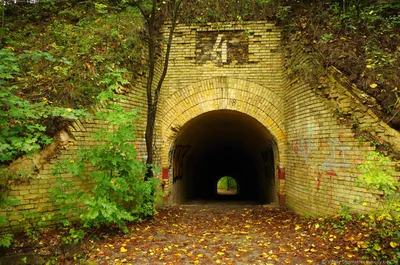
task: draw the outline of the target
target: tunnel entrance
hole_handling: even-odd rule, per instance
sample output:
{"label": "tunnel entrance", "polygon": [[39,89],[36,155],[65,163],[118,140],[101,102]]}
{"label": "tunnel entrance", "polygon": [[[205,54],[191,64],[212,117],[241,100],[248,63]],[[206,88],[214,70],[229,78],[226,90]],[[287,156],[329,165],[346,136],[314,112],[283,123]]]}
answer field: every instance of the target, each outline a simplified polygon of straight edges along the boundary
{"label": "tunnel entrance", "polygon": [[218,195],[229,196],[234,196],[238,194],[238,188],[237,181],[233,178],[229,176],[225,176],[221,178],[220,178],[217,183],[217,193]]}
{"label": "tunnel entrance", "polygon": [[[186,123],[177,134],[174,146],[170,151],[170,156],[172,167],[172,180],[170,202],[181,204],[199,200],[231,200],[246,201],[259,204],[277,203],[277,194],[275,190],[275,169],[278,162],[278,153],[277,146],[270,132],[260,123],[250,116],[237,111],[223,110],[217,110],[200,115]],[[232,196],[223,196],[218,193],[218,181],[224,176],[229,176],[233,178],[239,188],[236,194]]]}

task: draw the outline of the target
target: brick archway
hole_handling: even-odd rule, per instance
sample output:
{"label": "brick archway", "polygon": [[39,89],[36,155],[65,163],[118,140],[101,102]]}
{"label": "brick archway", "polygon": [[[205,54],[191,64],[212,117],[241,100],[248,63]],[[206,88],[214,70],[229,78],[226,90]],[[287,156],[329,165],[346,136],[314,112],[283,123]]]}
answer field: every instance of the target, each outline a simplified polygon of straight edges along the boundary
{"label": "brick archway", "polygon": [[[256,120],[271,134],[277,148],[277,165],[282,169],[285,164],[285,139],[283,106],[283,102],[280,96],[267,88],[251,82],[243,80],[224,77],[220,77],[199,82],[181,89],[166,98],[162,103],[158,116],[158,136],[161,136],[161,164],[163,168],[169,168],[169,153],[174,144],[176,132],[172,129],[182,127],[188,122],[202,114],[218,110],[229,110],[238,112],[247,115]],[[277,191],[280,195],[285,194],[284,185],[284,180],[276,181]]]}

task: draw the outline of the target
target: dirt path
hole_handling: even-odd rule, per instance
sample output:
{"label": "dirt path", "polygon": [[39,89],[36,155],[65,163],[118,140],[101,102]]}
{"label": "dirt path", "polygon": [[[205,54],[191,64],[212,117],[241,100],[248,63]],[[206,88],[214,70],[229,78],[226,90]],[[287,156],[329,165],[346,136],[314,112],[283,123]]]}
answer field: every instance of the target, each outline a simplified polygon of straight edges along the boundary
{"label": "dirt path", "polygon": [[93,254],[88,261],[95,261],[99,264],[212,264],[335,264],[346,264],[340,261],[355,261],[360,260],[352,242],[344,240],[343,236],[327,233],[323,229],[316,227],[308,219],[300,217],[288,211],[272,207],[236,205],[225,205],[196,205],[177,207],[172,207],[162,210],[157,214],[155,219],[131,226],[129,234],[117,237],[111,237],[96,243]]}

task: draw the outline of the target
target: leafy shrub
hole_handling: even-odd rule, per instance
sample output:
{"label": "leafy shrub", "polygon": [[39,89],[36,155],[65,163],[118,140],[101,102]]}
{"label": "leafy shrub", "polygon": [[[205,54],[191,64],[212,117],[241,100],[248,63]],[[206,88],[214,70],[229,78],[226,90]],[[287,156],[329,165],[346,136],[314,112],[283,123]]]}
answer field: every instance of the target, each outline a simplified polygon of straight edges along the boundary
{"label": "leafy shrub", "polygon": [[[0,52],[0,138],[0,164],[9,162],[19,156],[39,150],[42,145],[51,143],[52,139],[45,134],[46,127],[43,123],[44,120],[51,117],[62,117],[66,119],[75,119],[85,115],[85,111],[65,108],[48,106],[45,102],[32,103],[20,97],[16,93],[17,86],[13,81],[17,79],[21,71],[20,66],[24,61],[26,54],[16,55],[13,51],[6,49],[1,49]],[[38,51],[31,56],[35,59],[44,58],[47,60],[56,60],[49,54]]]}
{"label": "leafy shrub", "polygon": [[[145,165],[136,158],[134,127],[133,123],[137,117],[136,111],[125,111],[121,105],[113,103],[107,105],[107,110],[97,113],[96,118],[105,121],[106,126],[91,136],[100,144],[89,149],[83,149],[77,152],[76,157],[59,162],[55,167],[54,174],[58,175],[57,188],[53,189],[52,194],[53,200],[61,205],[61,213],[67,217],[79,219],[83,226],[87,227],[114,224],[126,231],[125,221],[136,221],[155,212],[153,196],[159,181],[153,178],[144,182]],[[112,90],[117,90],[124,81],[120,78],[123,72],[115,70],[114,75],[107,76],[105,81]],[[113,97],[109,90],[98,95],[101,99],[106,100]],[[85,190],[71,179],[70,177],[81,179],[87,189]]]}
{"label": "leafy shrub", "polygon": [[363,164],[359,166],[358,170],[359,170],[361,174],[358,178],[356,182],[356,186],[363,186],[370,190],[377,190],[382,192],[386,195],[392,195],[397,190],[398,186],[398,181],[392,176],[396,173],[389,164],[390,160],[386,157],[377,152],[371,152],[365,155],[366,159]]}
{"label": "leafy shrub", "polygon": [[[368,246],[366,252],[377,260],[392,260],[387,264],[397,264],[400,259],[400,252],[396,252],[396,248],[400,243],[400,197],[398,191],[399,184],[393,176],[396,172],[391,168],[389,159],[377,152],[371,152],[365,155],[366,159],[362,165],[358,168],[361,174],[356,181],[356,186],[364,186],[370,191],[379,191],[383,193],[383,199],[376,213],[370,216],[369,226],[373,228]],[[391,249],[391,251],[385,251],[385,249]]]}
{"label": "leafy shrub", "polygon": [[[38,150],[44,145],[51,143],[52,139],[46,134],[46,127],[43,120],[50,118],[59,117],[66,119],[75,119],[85,115],[85,111],[58,107],[52,107],[43,102],[33,103],[20,97],[17,93],[18,86],[16,80],[21,76],[21,66],[29,56],[34,60],[42,59],[52,61],[57,60],[49,54],[40,51],[27,55],[26,53],[18,55],[8,49],[1,49],[0,52],[0,193],[0,209],[5,213],[11,210],[11,207],[19,203],[7,194],[8,190],[8,183],[11,176],[4,171],[4,167],[14,159],[23,155],[32,153]],[[10,246],[12,239],[12,234],[6,232],[2,229],[0,233],[0,246]],[[4,227],[8,225],[7,214],[0,216],[0,227]]]}
{"label": "leafy shrub", "polygon": [[0,247],[8,247],[12,244],[13,237],[12,233],[7,232],[3,227],[7,227],[9,223],[7,219],[7,215],[11,210],[13,206],[18,205],[19,201],[7,195],[8,187],[8,181],[6,177],[5,173],[0,171],[0,209],[2,209],[2,213],[0,215]]}

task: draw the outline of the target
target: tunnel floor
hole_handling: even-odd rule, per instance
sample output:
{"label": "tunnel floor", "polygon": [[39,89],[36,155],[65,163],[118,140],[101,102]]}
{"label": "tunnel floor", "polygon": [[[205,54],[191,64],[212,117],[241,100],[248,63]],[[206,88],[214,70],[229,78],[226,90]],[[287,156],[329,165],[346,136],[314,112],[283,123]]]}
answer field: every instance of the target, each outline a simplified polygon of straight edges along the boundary
{"label": "tunnel floor", "polygon": [[[126,260],[126,264],[210,264],[240,265],[257,264],[340,264],[346,260],[350,264],[361,264],[361,257],[365,255],[362,249],[354,248],[354,241],[345,240],[341,232],[328,225],[323,227],[327,232],[323,233],[314,226],[320,224],[321,220],[302,217],[283,208],[244,205],[240,206],[236,205],[217,207],[205,205],[169,207],[160,210],[154,218],[129,226],[129,233],[105,238],[90,244],[91,254],[88,261],[95,261],[100,265],[105,265],[117,260]],[[362,228],[362,234],[370,234],[368,227],[350,223],[345,238],[356,237]],[[329,237],[336,240],[328,240],[327,233]]]}
{"label": "tunnel floor", "polygon": [[[205,113],[186,123],[178,132],[174,146],[171,150],[173,182],[171,191],[170,202],[180,204],[186,204],[192,201],[215,201],[252,202],[252,204],[267,204],[276,202],[275,181],[275,173],[277,150],[273,136],[264,126],[255,119],[245,114],[236,111],[220,110]],[[237,195],[218,195],[217,190],[217,184],[220,179],[227,176],[233,178],[237,184],[238,191]]]}

